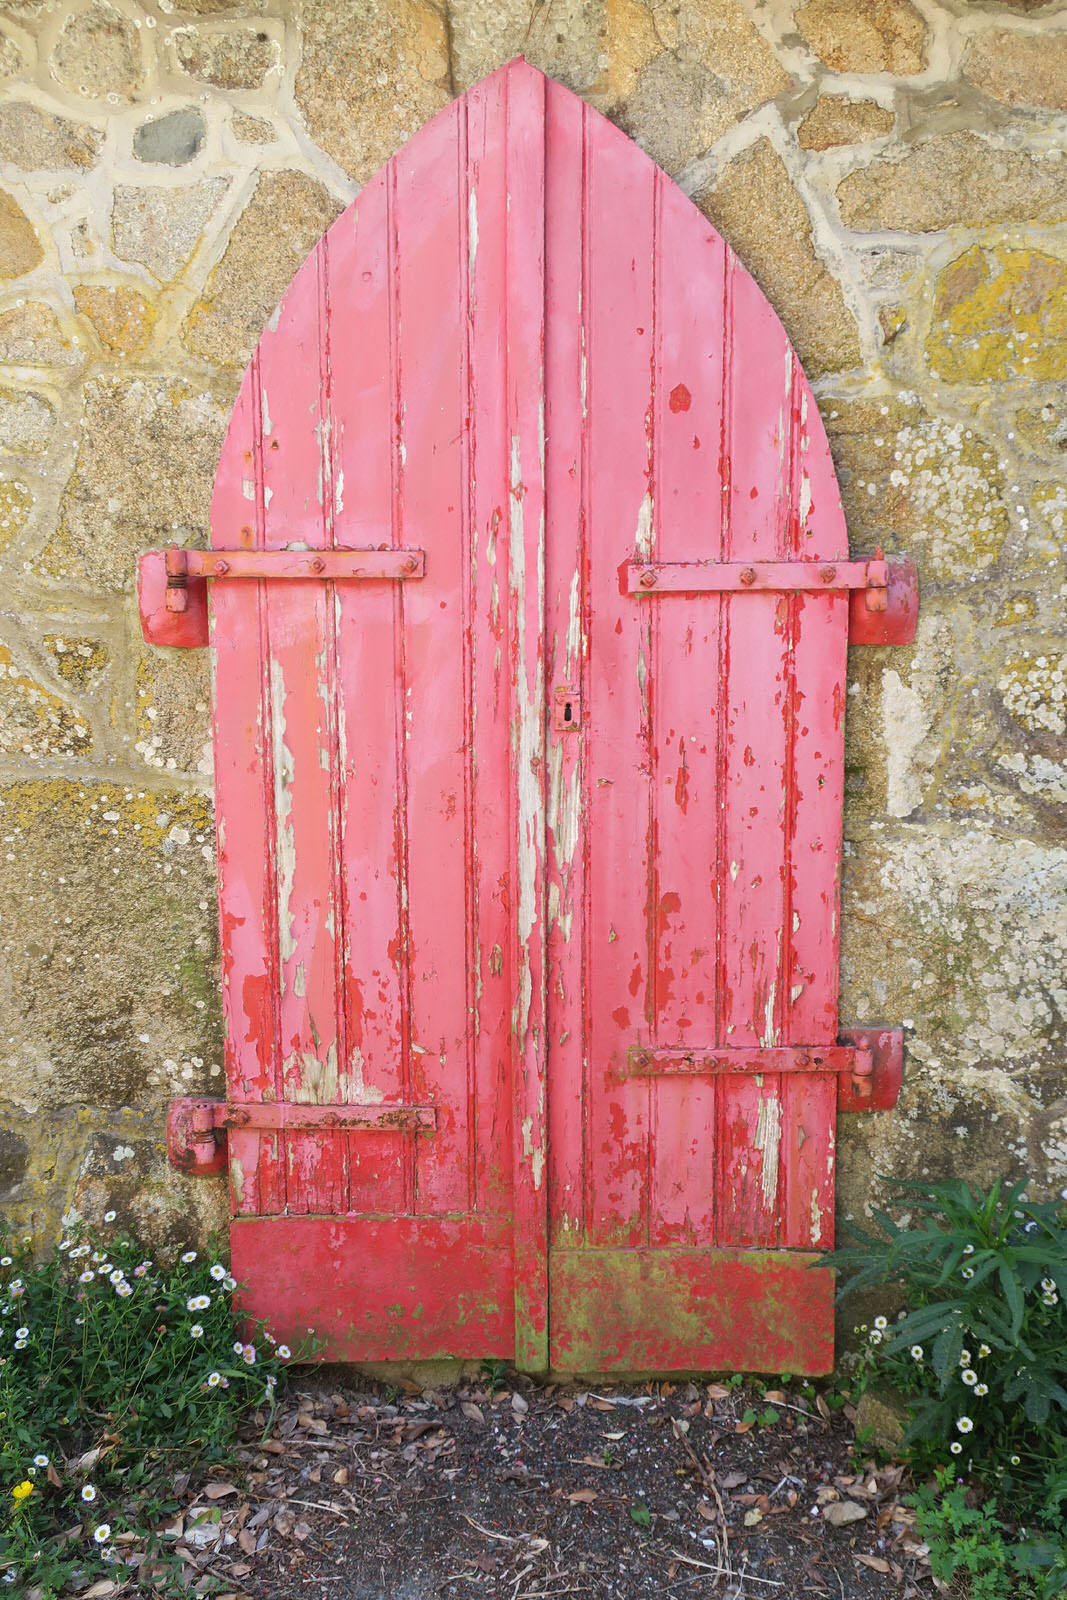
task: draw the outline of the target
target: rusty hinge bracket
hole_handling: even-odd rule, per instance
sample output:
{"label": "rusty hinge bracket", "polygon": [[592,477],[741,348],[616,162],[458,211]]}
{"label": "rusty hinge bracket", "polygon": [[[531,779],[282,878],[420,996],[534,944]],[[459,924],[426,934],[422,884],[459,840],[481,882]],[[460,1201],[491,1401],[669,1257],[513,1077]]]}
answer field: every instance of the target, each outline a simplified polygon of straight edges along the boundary
{"label": "rusty hinge bracket", "polygon": [[185,1097],[173,1100],[168,1110],[166,1133],[168,1154],[171,1164],[188,1174],[209,1176],[225,1170],[227,1157],[226,1136],[229,1129],[268,1134],[289,1131],[396,1132],[428,1132],[436,1128],[436,1109],[430,1105],[364,1104],[302,1104],[290,1102],[259,1102],[235,1103],[201,1097]]}
{"label": "rusty hinge bracket", "polygon": [[195,647],[208,643],[206,581],[245,579],[344,581],[403,581],[425,577],[426,556],[420,548],[365,548],[318,550],[262,549],[209,550],[173,549],[143,553],[138,562],[138,596],[143,635],[148,642],[159,645]]}
{"label": "rusty hinge bracket", "polygon": [[918,601],[917,568],[912,560],[887,561],[880,546],[873,558],[856,561],[755,561],[747,563],[704,560],[688,562],[629,561],[625,565],[625,589],[629,594],[648,597],[669,594],[818,593],[849,592],[849,641],[853,644],[906,644],[914,640]]}
{"label": "rusty hinge bracket", "polygon": [[834,1074],[838,1079],[838,1110],[888,1109],[896,1104],[902,1080],[903,1038],[901,1030],[842,1030],[842,1042],[835,1045],[805,1046],[741,1046],[694,1050],[632,1046],[617,1071],[617,1078],[673,1076],[704,1076],[797,1073]]}

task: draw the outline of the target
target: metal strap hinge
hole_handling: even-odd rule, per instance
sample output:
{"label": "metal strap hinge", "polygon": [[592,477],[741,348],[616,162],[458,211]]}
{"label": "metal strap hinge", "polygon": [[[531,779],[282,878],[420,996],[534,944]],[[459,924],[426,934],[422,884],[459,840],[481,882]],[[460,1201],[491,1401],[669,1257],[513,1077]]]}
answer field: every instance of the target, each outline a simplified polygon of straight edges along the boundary
{"label": "metal strap hinge", "polygon": [[208,579],[361,580],[409,580],[424,577],[426,561],[424,550],[408,548],[337,548],[319,550],[259,549],[216,550],[166,549],[166,609],[175,612],[186,611],[189,583]]}
{"label": "metal strap hinge", "polygon": [[859,589],[865,591],[868,610],[883,613],[888,606],[889,566],[880,547],[872,559],[857,561],[757,561],[746,563],[714,561],[668,562],[628,562],[626,568],[627,592],[637,595],[674,593],[829,592]]}
{"label": "metal strap hinge", "polygon": [[844,1029],[842,1042],[831,1045],[805,1046],[732,1046],[690,1050],[639,1045],[630,1047],[617,1068],[617,1078],[748,1076],[793,1073],[835,1075],[838,1080],[838,1110],[888,1109],[896,1104],[903,1077],[903,1037],[901,1029]]}
{"label": "metal strap hinge", "polygon": [[430,1105],[402,1105],[386,1102],[374,1104],[305,1104],[290,1102],[230,1102],[199,1097],[182,1097],[171,1102],[167,1119],[167,1148],[172,1165],[190,1174],[207,1175],[223,1171],[226,1163],[226,1137],[228,1130],[265,1133],[294,1131],[381,1132],[428,1132],[436,1128],[436,1108]]}

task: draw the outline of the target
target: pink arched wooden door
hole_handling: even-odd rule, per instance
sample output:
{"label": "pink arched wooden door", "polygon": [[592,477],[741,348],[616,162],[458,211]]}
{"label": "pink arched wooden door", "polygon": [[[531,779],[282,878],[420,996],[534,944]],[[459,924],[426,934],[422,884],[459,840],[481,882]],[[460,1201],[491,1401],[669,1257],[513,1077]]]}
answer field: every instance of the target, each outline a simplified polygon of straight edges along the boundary
{"label": "pink arched wooden door", "polygon": [[335,1359],[513,1355],[530,1369],[827,1369],[832,1361],[832,1276],[806,1269],[832,1241],[835,1111],[842,1104],[893,1102],[867,1038],[838,1043],[837,983],[844,679],[850,608],[866,638],[885,637],[886,563],[851,563],[833,468],[812,394],[775,314],[728,248],[679,190],[614,126],[519,60],[451,104],[369,183],[304,264],[260,344],[236,405],[216,481],[211,555],[170,555],[169,626],[206,573],[210,584],[228,1101],[175,1107],[172,1144],[207,1168],[228,1140],[234,1267],[249,1306],[291,1341],[312,1327]]}

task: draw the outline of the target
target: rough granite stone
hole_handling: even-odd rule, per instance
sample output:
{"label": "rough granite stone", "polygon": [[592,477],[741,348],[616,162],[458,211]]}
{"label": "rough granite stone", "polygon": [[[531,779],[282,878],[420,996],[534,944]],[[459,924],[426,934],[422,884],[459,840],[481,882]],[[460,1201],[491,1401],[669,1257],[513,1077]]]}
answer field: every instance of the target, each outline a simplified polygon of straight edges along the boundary
{"label": "rough granite stone", "polygon": [[1067,31],[1050,29],[1046,24],[1039,32],[993,29],[973,36],[965,54],[962,71],[965,78],[993,99],[1011,106],[1029,106],[1067,110]]}
{"label": "rough granite stone", "polygon": [[145,650],[136,671],[136,754],[147,767],[210,779],[213,770],[210,717],[210,659],[207,652],[196,650]]}
{"label": "rough granite stone", "polygon": [[0,106],[0,150],[5,161],[22,170],[48,169],[58,171],[79,170],[95,166],[104,134],[88,125],[45,113],[35,106],[24,102],[11,101]]}
{"label": "rough granite stone", "polygon": [[35,229],[13,197],[6,191],[0,189],[0,279],[14,279],[34,269],[44,258],[44,252]]}
{"label": "rough granite stone", "polygon": [[357,182],[362,183],[450,98],[447,26],[443,14],[428,0],[323,0],[304,12],[301,65],[295,82],[295,97],[313,140]]}
{"label": "rough granite stone", "polygon": [[63,26],[51,55],[51,71],[62,86],[86,98],[99,99],[112,95],[128,101],[136,97],[144,82],[144,69],[141,52],[141,33],[127,16],[104,0],[93,0],[89,7],[73,14]]}
{"label": "rough granite stone", "polygon": [[797,140],[804,149],[821,150],[882,137],[892,132],[895,120],[893,113],[871,100],[853,100],[839,95],[822,95],[797,128]]}
{"label": "rough granite stone", "polygon": [[0,450],[20,455],[38,455],[45,451],[50,443],[56,419],[53,407],[45,397],[31,392],[0,388]]}
{"label": "rough granite stone", "polygon": [[43,573],[80,590],[108,594],[129,592],[133,587],[136,553],[157,544],[165,534],[183,541],[202,543],[209,519],[209,499],[227,415],[213,395],[167,378],[93,379],[86,387],[84,421],[75,469],[61,499],[58,528],[41,556]]}
{"label": "rough granite stone", "polygon": [[914,147],[902,159],[882,158],[846,176],[836,190],[845,226],[859,230],[899,229],[916,232],[933,232],[956,225],[982,226],[1013,222],[1054,222],[1067,219],[1067,161],[1038,160],[1021,151],[999,149],[972,132],[957,132],[934,137]]}
{"label": "rough granite stone", "polygon": [[184,188],[116,186],[111,218],[114,250],[122,260],[143,264],[161,282],[167,282],[178,276],[195,250],[207,221],[227,187],[227,179],[211,177]]}
{"label": "rough granite stone", "polygon": [[32,301],[0,313],[0,363],[18,366],[51,366],[67,368],[79,365],[83,358],[80,352],[74,349],[61,327],[54,311],[47,305]]}
{"label": "rough granite stone", "polygon": [[220,366],[243,366],[250,357],[266,321],[305,256],[342,208],[321,184],[297,171],[265,172],[232,231],[225,254],[212,271],[202,297],[189,314],[183,335],[186,346],[195,354]]}
{"label": "rough granite stone", "polygon": [[703,212],[737,252],[745,266],[752,272],[781,318],[809,376],[856,366],[860,359],[857,329],[839,285],[815,253],[809,217],[780,159],[769,142],[764,139],[735,158],[715,182],[694,197]]}
{"label": "rough granite stone", "polygon": [[277,135],[275,129],[271,123],[263,119],[235,111],[230,118],[230,127],[234,136],[239,142],[247,144],[265,144],[275,142]]}
{"label": "rough granite stone", "polygon": [[23,64],[22,53],[16,41],[8,35],[0,33],[0,81],[18,76]]}
{"label": "rough granite stone", "polygon": [[832,69],[838,72],[912,74],[922,71],[926,63],[927,24],[919,11],[907,0],[809,0],[795,12],[795,27],[809,47]]}
{"label": "rough granite stone", "polygon": [[210,806],[203,797],[95,781],[56,780],[10,783],[0,794],[0,832],[10,837],[0,858],[0,894],[4,908],[5,961],[0,964],[0,1014],[5,1049],[0,1054],[0,1098],[30,1110],[85,1103],[85,1084],[90,1084],[96,1106],[155,1106],[160,1119],[167,1092],[205,1092],[214,1082],[210,1068],[221,1063],[214,895],[214,832]]}
{"label": "rough granite stone", "polygon": [[994,446],[975,429],[959,421],[928,414],[918,403],[887,398],[880,400],[834,401],[823,411],[853,548],[870,549],[880,542],[889,550],[920,559],[923,577],[969,584],[973,574],[994,567],[1010,530],[1003,472]]}
{"label": "rough granite stone", "polygon": [[189,76],[227,91],[259,89],[267,74],[279,59],[278,43],[267,33],[252,27],[236,28],[206,33],[195,29],[183,29],[172,36],[172,43],[179,66]]}
{"label": "rough granite stone", "polygon": [[143,162],[179,166],[193,160],[203,147],[206,131],[203,115],[197,108],[187,107],[148,121],[138,128],[134,136],[133,149],[135,157]]}
{"label": "rough granite stone", "polygon": [[[624,128],[660,163],[673,173],[700,154],[747,113],[787,89],[791,81],[775,58],[772,49],[733,0],[684,0],[672,14],[677,37],[669,49],[661,49],[645,69],[618,115]],[[662,23],[657,22],[657,36],[663,45]],[[666,6],[654,13],[657,20]]]}
{"label": "rough granite stone", "polygon": [[1041,251],[975,246],[945,267],[937,280],[933,320],[926,344],[926,356],[932,376],[951,382],[986,384],[1022,379],[1060,381],[1067,376],[1067,262]]}
{"label": "rough granite stone", "polygon": [[76,309],[91,325],[105,351],[110,355],[127,355],[141,350],[147,342],[158,314],[157,309],[137,290],[124,286],[80,285],[73,290]]}

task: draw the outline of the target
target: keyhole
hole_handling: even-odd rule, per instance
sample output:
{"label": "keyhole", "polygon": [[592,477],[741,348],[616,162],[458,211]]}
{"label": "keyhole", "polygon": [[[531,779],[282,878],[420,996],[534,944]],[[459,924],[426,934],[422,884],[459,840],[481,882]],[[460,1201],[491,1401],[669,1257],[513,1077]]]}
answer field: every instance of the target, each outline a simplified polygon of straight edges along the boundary
{"label": "keyhole", "polygon": [[571,703],[569,701],[565,704],[563,721],[568,724],[573,723],[573,711]]}

